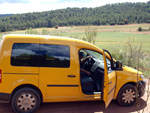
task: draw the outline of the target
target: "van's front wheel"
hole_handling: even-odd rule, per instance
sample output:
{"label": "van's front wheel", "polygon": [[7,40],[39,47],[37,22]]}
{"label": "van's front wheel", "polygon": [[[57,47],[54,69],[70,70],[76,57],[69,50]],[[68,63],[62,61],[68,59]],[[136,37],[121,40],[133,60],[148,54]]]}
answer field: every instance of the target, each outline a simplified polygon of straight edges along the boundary
{"label": "van's front wheel", "polygon": [[41,101],[39,94],[33,89],[29,88],[24,88],[19,90],[13,95],[11,105],[12,103],[12,108],[13,108],[15,112],[20,113],[32,113],[34,112],[39,108]]}
{"label": "van's front wheel", "polygon": [[117,101],[121,106],[123,106],[127,107],[132,105],[136,102],[137,98],[137,92],[136,87],[130,84],[126,84],[128,85],[123,86],[120,90],[118,94]]}

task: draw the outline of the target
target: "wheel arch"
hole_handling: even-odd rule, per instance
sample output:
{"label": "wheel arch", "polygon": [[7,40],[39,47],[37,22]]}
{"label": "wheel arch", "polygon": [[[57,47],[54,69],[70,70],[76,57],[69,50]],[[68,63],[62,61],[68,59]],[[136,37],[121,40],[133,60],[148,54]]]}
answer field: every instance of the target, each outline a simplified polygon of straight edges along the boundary
{"label": "wheel arch", "polygon": [[40,97],[42,103],[43,101],[43,95],[40,89],[34,85],[30,84],[23,84],[19,86],[14,89],[11,94],[10,103],[13,96],[15,93],[16,92],[20,89],[23,88],[31,88],[38,92],[38,93]]}
{"label": "wheel arch", "polygon": [[123,85],[120,89],[124,86],[128,84],[130,84],[134,86],[138,85],[137,84],[136,82],[127,82],[127,83]]}
{"label": "wheel arch", "polygon": [[125,85],[130,84],[134,86],[138,85],[137,84],[136,82],[128,82],[124,84],[118,89],[118,90],[115,94],[115,95],[114,99],[117,99],[119,92],[121,89],[121,87],[122,89]]}

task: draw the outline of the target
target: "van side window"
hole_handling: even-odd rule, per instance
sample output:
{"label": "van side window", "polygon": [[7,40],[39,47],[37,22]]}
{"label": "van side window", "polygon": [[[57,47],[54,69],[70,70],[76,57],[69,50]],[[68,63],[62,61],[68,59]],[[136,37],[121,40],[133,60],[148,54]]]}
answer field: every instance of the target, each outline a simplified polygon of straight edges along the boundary
{"label": "van side window", "polygon": [[39,52],[39,44],[23,43],[14,43],[12,48],[11,59],[11,65],[14,66],[27,66],[38,67],[39,65],[39,54],[38,56]]}
{"label": "van side window", "polygon": [[11,56],[11,65],[14,66],[23,66],[40,67],[61,67],[65,68],[70,67],[70,50],[69,46],[64,45],[60,45],[44,44],[40,44],[22,43],[16,43],[14,44],[13,44]]}
{"label": "van side window", "polygon": [[40,66],[43,67],[63,67],[65,68],[70,67],[70,50],[69,46],[65,45],[61,45],[45,44],[40,44]]}

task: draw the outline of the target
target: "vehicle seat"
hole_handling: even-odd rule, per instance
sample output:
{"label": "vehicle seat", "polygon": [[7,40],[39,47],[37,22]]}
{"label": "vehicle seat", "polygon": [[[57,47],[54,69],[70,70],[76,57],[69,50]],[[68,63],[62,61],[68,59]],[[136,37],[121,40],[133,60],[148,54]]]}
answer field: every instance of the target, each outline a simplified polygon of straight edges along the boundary
{"label": "vehicle seat", "polygon": [[95,82],[91,79],[93,78],[87,77],[81,77],[81,81],[82,91],[85,92],[93,92],[94,88],[93,82]]}

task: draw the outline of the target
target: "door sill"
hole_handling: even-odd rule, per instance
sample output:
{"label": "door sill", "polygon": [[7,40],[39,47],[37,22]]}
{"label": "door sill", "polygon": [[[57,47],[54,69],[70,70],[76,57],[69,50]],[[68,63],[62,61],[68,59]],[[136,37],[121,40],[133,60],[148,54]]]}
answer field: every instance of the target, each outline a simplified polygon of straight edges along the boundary
{"label": "door sill", "polygon": [[84,94],[89,95],[97,95],[102,93],[100,92],[83,92]]}

